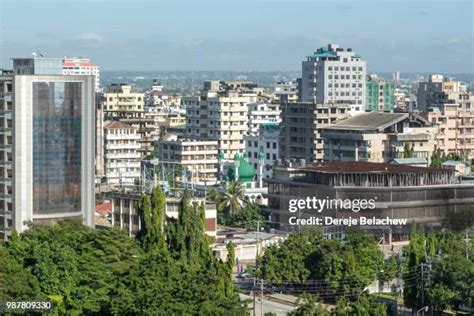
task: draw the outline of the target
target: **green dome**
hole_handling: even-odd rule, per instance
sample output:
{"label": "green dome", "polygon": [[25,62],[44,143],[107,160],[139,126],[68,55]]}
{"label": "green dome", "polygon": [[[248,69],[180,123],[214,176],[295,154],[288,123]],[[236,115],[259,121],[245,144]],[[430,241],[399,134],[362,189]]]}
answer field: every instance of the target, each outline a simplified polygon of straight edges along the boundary
{"label": "green dome", "polygon": [[[253,181],[255,176],[255,172],[251,164],[244,159],[244,158],[239,156],[236,154],[235,160],[239,162],[238,171],[238,181],[241,182],[248,182]],[[227,174],[228,178],[232,180],[235,180],[235,164],[232,164],[229,168]]]}

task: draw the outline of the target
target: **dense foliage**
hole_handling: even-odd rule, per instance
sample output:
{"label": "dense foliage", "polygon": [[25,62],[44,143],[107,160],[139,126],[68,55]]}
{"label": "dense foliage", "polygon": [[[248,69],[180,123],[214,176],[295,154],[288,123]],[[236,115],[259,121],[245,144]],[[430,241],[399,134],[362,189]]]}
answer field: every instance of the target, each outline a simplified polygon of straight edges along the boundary
{"label": "dense foliage", "polygon": [[233,215],[227,214],[221,211],[218,218],[219,224],[245,228],[245,229],[250,230],[257,230],[258,222],[261,228],[264,224],[264,217],[262,213],[261,209],[259,205],[255,203],[248,203],[242,210],[237,213]]}
{"label": "dense foliage", "polygon": [[382,316],[387,315],[387,307],[383,304],[370,301],[367,297],[363,296],[356,301],[348,302],[343,299],[338,300],[336,306],[331,311],[322,305],[317,303],[316,299],[312,295],[304,294],[300,299],[299,303],[300,305],[297,309],[289,313],[290,316],[349,316],[353,315],[376,316]]}
{"label": "dense foliage", "polygon": [[320,232],[311,231],[298,234],[294,233],[289,235],[288,239],[278,245],[268,247],[261,259],[261,264],[258,272],[267,281],[279,285],[287,285],[298,291],[298,286],[291,283],[302,283],[305,290],[309,289],[319,294],[321,298],[336,298],[342,295],[351,295],[358,296],[376,277],[379,271],[383,269],[384,257],[372,236],[362,233],[352,232],[347,235],[344,242],[337,240],[325,240]]}
{"label": "dense foliage", "polygon": [[424,306],[430,306],[438,311],[457,308],[461,303],[471,307],[474,303],[474,250],[472,246],[472,236],[466,239],[464,234],[447,233],[427,234],[415,231],[411,235],[411,243],[404,248],[404,256],[406,261],[404,267],[404,300],[406,305],[416,310]]}
{"label": "dense foliage", "polygon": [[[48,299],[57,303],[56,314],[80,315],[84,314],[143,315],[199,314],[208,315],[245,315],[247,312],[234,290],[232,279],[232,259],[225,263],[214,258],[211,251],[208,237],[204,232],[204,209],[197,205],[191,205],[189,196],[185,195],[178,219],[169,222],[164,229],[165,197],[158,187],[150,196],[143,195],[140,206],[143,227],[137,239],[128,237],[124,232],[116,230],[92,230],[72,221],[48,227],[34,227],[8,243],[6,248],[0,246],[0,300],[28,298]],[[229,244],[229,253],[233,252],[233,246]]]}

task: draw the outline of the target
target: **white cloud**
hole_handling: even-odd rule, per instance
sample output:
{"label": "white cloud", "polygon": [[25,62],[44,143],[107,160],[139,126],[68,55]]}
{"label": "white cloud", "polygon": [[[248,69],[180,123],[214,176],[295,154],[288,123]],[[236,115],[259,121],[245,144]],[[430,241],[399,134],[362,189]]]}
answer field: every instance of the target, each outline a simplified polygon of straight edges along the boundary
{"label": "white cloud", "polygon": [[104,41],[102,36],[96,33],[92,32],[84,32],[79,34],[74,38],[77,40],[81,41],[85,43],[94,44],[102,44],[103,42]]}

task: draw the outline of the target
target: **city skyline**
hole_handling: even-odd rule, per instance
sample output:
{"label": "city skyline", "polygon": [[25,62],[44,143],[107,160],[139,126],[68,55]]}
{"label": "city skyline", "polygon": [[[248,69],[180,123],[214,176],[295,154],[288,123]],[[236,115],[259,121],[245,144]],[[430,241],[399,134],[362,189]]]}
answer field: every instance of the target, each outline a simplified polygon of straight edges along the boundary
{"label": "city skyline", "polygon": [[[90,1],[61,3],[55,0],[38,2],[2,0],[1,4],[1,68],[9,69],[11,57],[30,57],[32,52],[39,51],[51,57],[81,56],[93,59],[105,71],[175,70],[180,71],[242,71],[299,70],[306,55],[331,42],[352,48],[367,61],[368,72],[410,72],[473,73],[472,2],[463,0],[430,2],[424,1],[354,1],[350,3],[341,1],[293,2],[245,1],[224,6],[215,1],[195,3],[186,1],[168,2],[136,1],[132,10],[124,1]],[[273,14],[262,14],[270,9]],[[114,15],[106,13],[113,8]],[[19,10],[27,6],[30,10]]]}

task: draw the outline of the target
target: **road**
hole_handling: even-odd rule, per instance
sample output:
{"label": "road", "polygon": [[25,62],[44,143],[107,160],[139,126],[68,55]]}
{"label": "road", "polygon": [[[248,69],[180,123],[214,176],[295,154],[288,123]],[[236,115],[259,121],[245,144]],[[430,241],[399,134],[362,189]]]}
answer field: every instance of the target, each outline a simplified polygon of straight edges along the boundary
{"label": "road", "polygon": [[[260,303],[259,297],[257,297],[256,302],[256,311],[255,316],[262,316],[268,312],[272,312],[279,316],[286,316],[289,311],[296,309],[297,308],[288,304],[284,304],[268,300],[268,298],[263,298],[263,304]],[[253,310],[253,296],[248,295],[244,294],[239,294],[241,299],[245,300],[249,299],[250,301],[248,305],[252,312]],[[263,310],[261,312],[261,306]],[[253,315],[252,313],[251,311],[251,315]]]}

